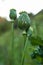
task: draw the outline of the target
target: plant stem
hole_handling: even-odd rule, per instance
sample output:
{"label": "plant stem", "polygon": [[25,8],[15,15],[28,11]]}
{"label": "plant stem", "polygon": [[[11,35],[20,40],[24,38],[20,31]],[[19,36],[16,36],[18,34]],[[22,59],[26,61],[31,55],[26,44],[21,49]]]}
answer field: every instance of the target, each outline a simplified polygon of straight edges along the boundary
{"label": "plant stem", "polygon": [[14,65],[14,22],[12,22],[12,53],[11,51],[12,55],[12,59],[11,57],[12,61],[11,60],[12,64],[10,65]]}
{"label": "plant stem", "polygon": [[22,61],[22,65],[24,65],[25,53],[26,48],[27,44],[28,43],[26,43],[28,38],[25,36],[24,37],[24,46],[23,50]]}

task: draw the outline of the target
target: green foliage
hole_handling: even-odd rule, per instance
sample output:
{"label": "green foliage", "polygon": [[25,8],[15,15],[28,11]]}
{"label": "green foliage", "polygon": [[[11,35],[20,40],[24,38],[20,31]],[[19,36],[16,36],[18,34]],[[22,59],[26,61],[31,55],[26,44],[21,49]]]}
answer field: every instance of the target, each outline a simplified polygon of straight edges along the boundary
{"label": "green foliage", "polygon": [[30,37],[31,44],[34,45],[39,45],[43,46],[43,40],[39,37],[32,37],[34,36]]}
{"label": "green foliage", "polygon": [[[26,48],[24,53],[24,63],[23,63],[24,65],[38,65],[37,59],[36,60],[31,59],[31,56],[30,56],[31,52],[36,48],[34,46],[32,46],[33,45],[37,46],[37,45],[40,45],[43,46],[43,40],[40,37],[37,37],[37,35],[40,36],[40,34],[42,33],[42,38],[43,38],[43,22],[40,22],[41,26],[39,25],[39,21],[34,18],[34,20],[32,20],[33,22],[32,22],[33,23],[32,26],[33,26],[33,30],[35,30],[33,31],[33,36],[31,37],[26,41],[27,44],[26,44]],[[0,36],[0,45],[1,46],[0,49],[2,49],[0,50],[0,62],[4,62],[5,63],[5,65],[11,65],[12,62],[11,61],[12,61],[12,56],[11,56],[12,55],[12,52],[11,52],[12,48],[11,48],[12,47],[12,33],[11,33],[11,29],[10,29],[10,31],[3,34],[3,35]],[[14,50],[14,56],[13,57],[14,57],[14,63],[15,63],[15,65],[21,65],[22,62],[22,57],[23,57],[22,54],[23,53],[23,48],[24,48],[24,39],[22,35],[22,30],[16,29],[16,30],[14,30],[14,49],[13,49]],[[25,21],[26,20],[28,22],[27,20],[26,17],[23,17],[23,21]],[[20,23],[20,28],[22,27],[23,30],[25,28],[25,26],[23,27],[21,26],[21,23]],[[9,25],[11,23],[5,25],[5,28],[7,25],[9,25],[8,27],[12,25]],[[20,22],[22,22],[22,17],[20,18]],[[38,22],[36,26],[36,20]],[[41,61],[43,61],[41,57]],[[4,23],[2,24],[3,27]],[[39,28],[37,27],[39,25]],[[27,33],[30,33],[31,31]],[[37,35],[36,35],[36,32],[37,32]],[[39,32],[42,32],[39,34]],[[21,17],[22,15],[20,14]],[[41,16],[39,17],[40,18]],[[11,18],[14,19],[14,18]],[[27,26],[27,24],[26,25]],[[2,48],[2,47],[4,47]],[[24,15],[24,14],[23,14]],[[27,17],[28,18],[28,17]],[[29,21],[30,21],[30,20]],[[34,22],[35,22],[35,23]],[[29,23],[28,24],[29,24]],[[0,25],[1,26],[1,25]],[[11,28],[11,27],[10,27]],[[1,29],[1,28],[0,28]],[[8,29],[9,29],[9,28]],[[38,29],[37,29],[38,28]],[[41,28],[41,29],[40,28]],[[39,31],[40,30],[40,31]],[[34,33],[35,33],[35,34]],[[40,62],[40,61],[39,62]]]}
{"label": "green foliage", "polygon": [[[11,56],[12,52],[11,51],[12,47],[11,49],[12,45],[12,35],[10,30],[9,32],[7,32],[1,36],[0,37],[0,44],[3,48],[4,45],[3,53],[4,51],[3,55],[2,52],[1,52],[0,52],[2,56],[1,56],[0,60],[2,58],[3,61],[2,62],[7,62],[5,63],[10,65],[11,63]],[[15,65],[21,65],[22,61],[22,56],[24,45],[24,39],[22,35],[22,31],[18,29],[16,30],[14,30],[14,61]],[[27,65],[38,65],[37,62],[32,59],[31,58],[30,54],[33,50],[34,48],[31,44],[29,40],[26,41],[26,47],[25,51],[24,55],[25,53],[24,60],[24,64]],[[7,61],[4,61],[5,59]],[[2,51],[2,49],[0,50]],[[39,62],[40,62],[40,61],[39,60]],[[3,59],[4,59],[4,60],[3,60]]]}
{"label": "green foliage", "polygon": [[34,18],[31,19],[32,23],[31,21],[31,25],[33,28],[33,34],[35,37],[38,36],[43,40],[43,10],[41,11],[32,17]]}

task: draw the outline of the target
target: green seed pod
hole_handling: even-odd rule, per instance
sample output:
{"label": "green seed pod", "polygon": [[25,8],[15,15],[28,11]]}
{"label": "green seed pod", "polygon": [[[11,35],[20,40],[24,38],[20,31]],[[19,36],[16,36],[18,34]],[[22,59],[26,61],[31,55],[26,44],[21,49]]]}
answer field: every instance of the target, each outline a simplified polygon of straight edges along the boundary
{"label": "green seed pod", "polygon": [[22,12],[19,17],[18,20],[18,27],[23,30],[27,31],[30,26],[30,19],[27,13],[26,12]]}
{"label": "green seed pod", "polygon": [[9,17],[14,20],[17,18],[16,10],[14,9],[10,9],[10,12]]}

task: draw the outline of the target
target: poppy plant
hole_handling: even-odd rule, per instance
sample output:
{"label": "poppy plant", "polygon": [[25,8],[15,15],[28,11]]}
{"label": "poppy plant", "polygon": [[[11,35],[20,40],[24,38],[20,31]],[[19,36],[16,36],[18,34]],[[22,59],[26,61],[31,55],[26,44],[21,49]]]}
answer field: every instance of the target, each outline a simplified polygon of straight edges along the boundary
{"label": "poppy plant", "polygon": [[27,13],[28,12],[24,12],[20,13],[20,16],[18,18],[18,27],[22,30],[23,30],[24,43],[23,53],[22,58],[22,62],[21,60],[22,64],[23,65],[24,65],[24,58],[25,54],[24,54],[26,49],[27,43],[26,43],[28,39],[27,34],[28,29],[29,30],[31,22],[29,17]]}
{"label": "poppy plant", "polygon": [[16,10],[14,9],[10,9],[10,14],[9,15],[10,19],[14,20],[12,23],[11,21],[12,27],[11,26],[12,30],[11,28],[12,32],[12,55],[11,53],[12,58],[11,61],[12,59],[11,65],[14,65],[14,23],[16,19],[17,17]]}

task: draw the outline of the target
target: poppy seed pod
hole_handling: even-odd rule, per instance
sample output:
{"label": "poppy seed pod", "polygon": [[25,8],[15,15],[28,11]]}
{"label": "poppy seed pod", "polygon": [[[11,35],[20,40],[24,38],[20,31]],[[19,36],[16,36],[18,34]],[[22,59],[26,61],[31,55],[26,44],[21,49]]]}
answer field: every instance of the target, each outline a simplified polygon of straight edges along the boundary
{"label": "poppy seed pod", "polygon": [[10,9],[10,14],[9,15],[10,19],[11,19],[15,20],[17,17],[16,10],[14,9]]}
{"label": "poppy seed pod", "polygon": [[24,13],[21,13],[18,19],[18,27],[23,30],[27,31],[30,26],[30,22],[31,22],[29,17],[27,13],[26,12],[22,12]]}

